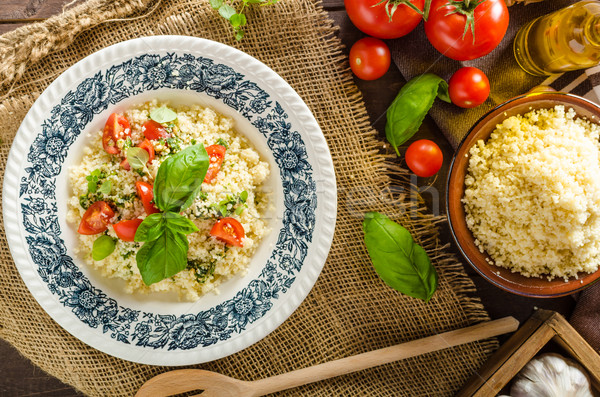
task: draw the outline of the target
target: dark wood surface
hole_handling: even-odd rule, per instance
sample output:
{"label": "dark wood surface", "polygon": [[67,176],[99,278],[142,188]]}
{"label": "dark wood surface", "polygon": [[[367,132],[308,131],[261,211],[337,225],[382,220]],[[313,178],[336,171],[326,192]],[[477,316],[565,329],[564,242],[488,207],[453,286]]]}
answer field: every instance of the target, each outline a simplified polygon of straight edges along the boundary
{"label": "dark wood surface", "polygon": [[[75,390],[48,375],[25,359],[13,348],[0,339],[0,396],[30,396],[61,397],[80,396]],[[465,264],[465,269],[472,278],[477,288],[477,293],[492,318],[499,318],[510,314],[522,322],[530,316],[536,307],[558,311],[568,318],[574,306],[575,300],[571,297],[541,300],[521,297],[507,293],[490,284]],[[29,23],[39,21],[61,12],[70,0],[0,0],[0,35]],[[363,81],[356,79],[356,83],[362,92],[366,106],[374,127],[379,131],[384,140],[385,111],[405,81],[394,65],[381,79],[374,81]],[[449,164],[453,151],[449,144],[431,119],[427,119],[415,139],[425,138],[435,140],[444,152],[444,166],[436,178],[417,180],[417,185],[423,187],[432,184],[439,193],[439,201],[427,192],[423,194],[433,211],[444,213],[443,193]],[[340,28],[339,35],[348,50],[353,43],[364,35],[354,27],[344,11],[343,0],[324,0],[324,5],[331,17]],[[449,231],[446,224],[441,224],[441,238],[443,242],[451,242]],[[450,250],[457,252],[452,244]],[[397,161],[402,165],[402,158]]]}

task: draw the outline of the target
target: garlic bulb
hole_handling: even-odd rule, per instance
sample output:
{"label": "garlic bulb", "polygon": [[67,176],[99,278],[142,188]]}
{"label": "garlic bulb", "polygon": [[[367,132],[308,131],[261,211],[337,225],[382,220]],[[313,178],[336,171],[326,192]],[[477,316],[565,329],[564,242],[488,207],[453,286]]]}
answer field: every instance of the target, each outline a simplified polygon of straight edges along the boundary
{"label": "garlic bulb", "polygon": [[557,354],[543,354],[529,362],[521,371],[517,376],[511,388],[511,397],[593,397],[588,375],[583,372],[583,368],[573,361],[565,358]]}

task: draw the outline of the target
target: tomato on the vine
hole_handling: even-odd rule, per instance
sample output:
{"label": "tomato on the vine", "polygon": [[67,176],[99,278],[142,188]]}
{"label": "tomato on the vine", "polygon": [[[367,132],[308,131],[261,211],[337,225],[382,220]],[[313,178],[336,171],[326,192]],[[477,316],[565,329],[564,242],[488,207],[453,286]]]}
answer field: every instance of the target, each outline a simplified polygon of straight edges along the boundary
{"label": "tomato on the vine", "polygon": [[213,226],[210,232],[211,235],[224,242],[228,244],[240,247],[244,246],[243,245],[242,240],[245,236],[245,232],[243,227],[240,222],[235,219],[230,217],[226,217],[218,220]]}
{"label": "tomato on the vine", "polygon": [[108,203],[104,201],[97,201],[90,206],[86,211],[83,216],[78,229],[78,233],[85,235],[92,235],[102,233],[107,229],[111,219],[115,216],[115,213]]}
{"label": "tomato on the vine", "polygon": [[496,48],[505,35],[509,21],[509,13],[504,0],[462,0],[458,1],[438,0],[432,0],[428,17],[424,25],[426,35],[433,46],[444,55],[455,60],[462,61],[475,59],[484,56]]}
{"label": "tomato on the vine", "polygon": [[488,79],[484,72],[477,68],[473,67],[463,67],[454,73],[449,82],[449,95],[453,104],[463,108],[472,108],[481,105],[488,98],[490,91],[490,84]]}
{"label": "tomato on the vine", "polygon": [[366,37],[357,41],[351,48],[349,57],[350,61],[350,65],[353,72],[357,77],[363,80],[374,80],[383,76],[388,70],[391,63],[391,57],[389,48],[384,42],[376,38],[370,37]]}
{"label": "tomato on the vine", "polygon": [[422,18],[425,0],[345,0],[344,2],[347,13],[352,22],[358,29],[367,34],[374,37],[384,39],[391,39],[401,37],[409,33],[418,25]]}
{"label": "tomato on the vine", "polygon": [[441,150],[437,144],[429,140],[422,139],[412,143],[408,148],[405,154],[405,159],[408,167],[414,174],[420,177],[429,177],[435,175],[440,169],[443,163],[443,155]]}

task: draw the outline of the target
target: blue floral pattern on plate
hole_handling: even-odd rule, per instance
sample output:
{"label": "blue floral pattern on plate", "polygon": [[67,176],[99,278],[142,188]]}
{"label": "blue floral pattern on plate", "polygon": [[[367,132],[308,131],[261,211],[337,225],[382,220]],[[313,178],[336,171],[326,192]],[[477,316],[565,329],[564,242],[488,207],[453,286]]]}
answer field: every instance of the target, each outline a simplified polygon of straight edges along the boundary
{"label": "blue floral pattern on plate", "polygon": [[[242,331],[269,311],[276,299],[290,288],[305,260],[315,225],[315,211],[317,207],[317,192],[305,146],[300,134],[293,129],[284,110],[278,102],[273,102],[265,91],[227,65],[216,63],[210,59],[189,54],[155,55],[135,57],[86,79],[65,95],[42,126],[42,131],[35,139],[28,152],[26,174],[21,180],[19,192],[27,247],[39,275],[52,293],[84,323],[103,332],[119,342],[157,349],[185,350],[212,345]],[[101,290],[93,286],[72,260],[61,237],[55,191],[56,181],[71,145],[95,115],[128,97],[159,88],[182,89],[205,93],[239,112],[263,134],[279,168],[282,180],[284,199],[283,227],[279,231],[276,246],[260,274],[232,298],[206,311],[178,316],[150,313],[121,306]]]}

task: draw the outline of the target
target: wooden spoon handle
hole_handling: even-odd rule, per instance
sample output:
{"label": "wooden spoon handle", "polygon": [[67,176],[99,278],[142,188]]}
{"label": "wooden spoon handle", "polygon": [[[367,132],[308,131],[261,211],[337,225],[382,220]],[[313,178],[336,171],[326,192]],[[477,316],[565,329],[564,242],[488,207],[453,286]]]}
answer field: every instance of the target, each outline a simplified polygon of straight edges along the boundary
{"label": "wooden spoon handle", "polygon": [[500,319],[424,338],[377,350],[348,357],[279,375],[251,382],[254,396],[259,396],[350,373],[435,351],[496,336],[515,331],[520,324],[513,316]]}

